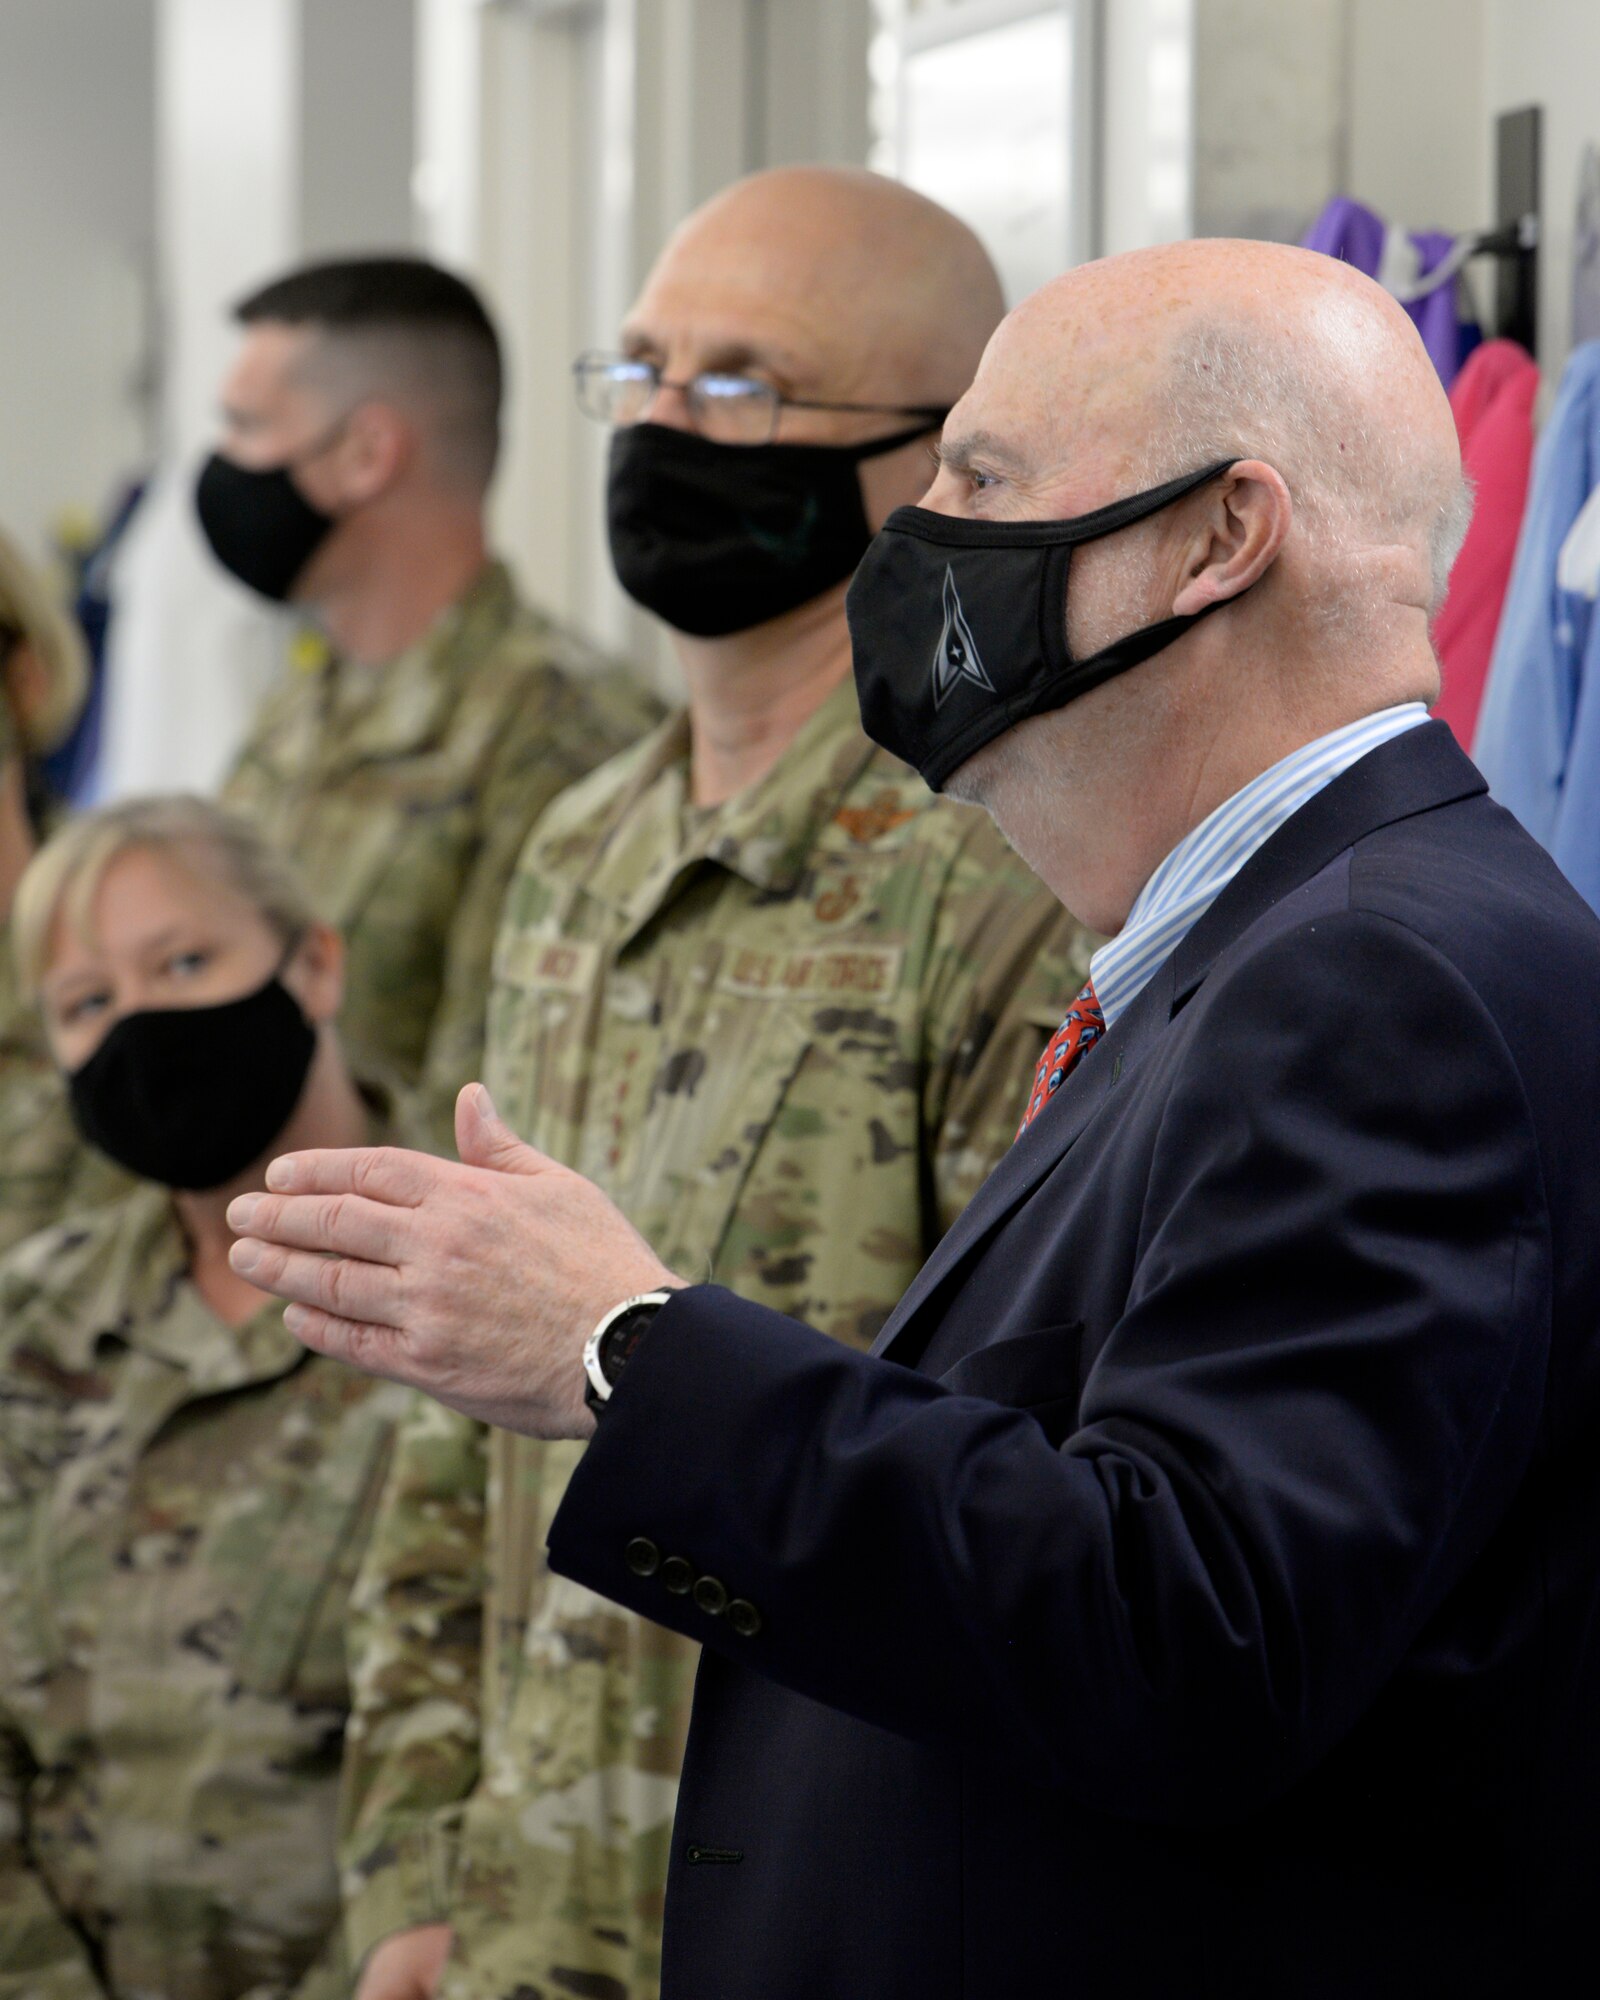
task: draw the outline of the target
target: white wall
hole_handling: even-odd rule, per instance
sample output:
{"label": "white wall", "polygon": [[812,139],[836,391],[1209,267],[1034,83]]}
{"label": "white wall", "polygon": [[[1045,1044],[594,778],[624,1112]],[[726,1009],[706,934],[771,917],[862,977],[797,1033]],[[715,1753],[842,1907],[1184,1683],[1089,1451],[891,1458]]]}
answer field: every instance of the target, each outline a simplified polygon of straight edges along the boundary
{"label": "white wall", "polygon": [[1544,238],[1541,248],[1540,301],[1540,360],[1552,375],[1563,363],[1570,345],[1573,227],[1579,157],[1586,141],[1600,142],[1600,0],[1485,0],[1487,23],[1485,58],[1486,121],[1500,111],[1538,102],[1545,108],[1543,179]]}
{"label": "white wall", "polygon": [[1489,220],[1486,173],[1487,117],[1484,108],[1484,0],[1258,0],[1195,0],[1196,231],[1294,240],[1335,193],[1353,194],[1392,221],[1418,228],[1471,229]]}
{"label": "white wall", "polygon": [[1194,111],[1194,227],[1196,234],[1292,240],[1301,234],[1342,180],[1345,119],[1345,0],[1195,0]]}
{"label": "white wall", "polygon": [[1489,169],[1493,136],[1485,103],[1485,0],[1348,0],[1348,192],[1407,227],[1466,231],[1492,222]]}
{"label": "white wall", "polygon": [[1103,99],[1100,108],[1102,252],[1113,254],[1188,237],[1194,226],[1194,0],[1112,0],[1103,12]]}
{"label": "white wall", "polygon": [[409,16],[411,0],[301,0],[302,95],[300,112],[302,136],[299,247],[302,255],[336,254],[354,248],[404,248],[413,240],[412,175],[415,146],[417,66]]}
{"label": "white wall", "polygon": [[4,285],[3,356],[5,387],[0,400],[0,520],[40,554],[48,524],[69,505],[99,510],[114,480],[138,468],[144,449],[145,416],[138,379],[146,344],[154,222],[154,0],[2,0],[0,16],[0,275]]}

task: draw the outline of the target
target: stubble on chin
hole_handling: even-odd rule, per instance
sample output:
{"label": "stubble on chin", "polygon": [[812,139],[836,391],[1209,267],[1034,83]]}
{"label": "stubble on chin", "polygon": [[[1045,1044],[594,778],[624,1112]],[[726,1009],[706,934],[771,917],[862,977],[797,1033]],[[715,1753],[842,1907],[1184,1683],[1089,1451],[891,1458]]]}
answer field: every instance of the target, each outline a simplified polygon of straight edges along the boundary
{"label": "stubble on chin", "polygon": [[945,788],[951,797],[984,810],[1009,846],[1035,875],[1048,884],[1052,833],[1059,825],[1059,779],[1041,768],[1028,737],[1040,734],[1024,725],[1005,734],[974,755],[951,776]]}

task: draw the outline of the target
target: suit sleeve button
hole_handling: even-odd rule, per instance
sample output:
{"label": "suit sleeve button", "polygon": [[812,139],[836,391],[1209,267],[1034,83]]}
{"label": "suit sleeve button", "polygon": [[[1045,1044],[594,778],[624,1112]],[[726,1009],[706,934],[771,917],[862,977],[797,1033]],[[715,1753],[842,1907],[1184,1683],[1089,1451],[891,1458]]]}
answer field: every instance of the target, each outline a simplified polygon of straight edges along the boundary
{"label": "suit sleeve button", "polygon": [[763,1622],[760,1614],[753,1604],[743,1599],[735,1599],[727,1604],[726,1613],[730,1628],[740,1636],[753,1639],[761,1630]]}
{"label": "suit sleeve button", "polygon": [[692,1594],[695,1605],[705,1614],[712,1617],[720,1616],[727,1608],[729,1601],[727,1590],[720,1580],[710,1575],[700,1576],[694,1585]]}
{"label": "suit sleeve button", "polygon": [[638,1577],[647,1578],[655,1574],[661,1564],[661,1554],[656,1544],[647,1538],[637,1536],[628,1543],[625,1552],[625,1561],[629,1570]]}
{"label": "suit sleeve button", "polygon": [[660,1566],[660,1581],[669,1593],[680,1596],[687,1595],[692,1589],[695,1579],[695,1569],[685,1558],[674,1556],[666,1559]]}

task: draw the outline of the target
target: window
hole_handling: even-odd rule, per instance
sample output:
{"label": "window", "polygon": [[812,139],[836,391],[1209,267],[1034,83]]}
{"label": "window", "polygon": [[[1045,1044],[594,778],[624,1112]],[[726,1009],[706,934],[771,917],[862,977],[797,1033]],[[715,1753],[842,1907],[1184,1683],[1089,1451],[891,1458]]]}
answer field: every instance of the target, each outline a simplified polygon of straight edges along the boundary
{"label": "window", "polygon": [[1069,266],[1093,254],[1093,0],[875,0],[879,28],[872,47],[874,163],[962,216],[990,248],[1012,304]]}

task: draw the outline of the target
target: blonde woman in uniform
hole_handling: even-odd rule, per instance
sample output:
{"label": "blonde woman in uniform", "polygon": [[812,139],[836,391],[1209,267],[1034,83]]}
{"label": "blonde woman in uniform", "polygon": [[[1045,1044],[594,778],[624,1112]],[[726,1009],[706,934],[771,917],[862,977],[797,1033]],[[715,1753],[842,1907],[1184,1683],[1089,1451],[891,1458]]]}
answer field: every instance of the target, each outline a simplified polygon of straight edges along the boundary
{"label": "blonde woman in uniform", "polygon": [[133,802],[71,821],[33,859],[18,889],[11,923],[20,988],[37,1003],[81,1132],[142,1182],[120,1200],[32,1237],[0,1260],[0,1996],[77,2000],[329,1999],[346,1991],[334,1857],[337,1780],[348,1703],[343,1644],[346,1596],[362,1549],[401,1394],[307,1352],[284,1331],[278,1306],[229,1271],[226,1203],[284,1146],[342,1146],[397,1133],[390,1104],[351,1075],[336,1031],[344,953],[289,866],[246,823],[196,798]]}

